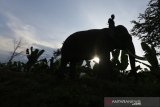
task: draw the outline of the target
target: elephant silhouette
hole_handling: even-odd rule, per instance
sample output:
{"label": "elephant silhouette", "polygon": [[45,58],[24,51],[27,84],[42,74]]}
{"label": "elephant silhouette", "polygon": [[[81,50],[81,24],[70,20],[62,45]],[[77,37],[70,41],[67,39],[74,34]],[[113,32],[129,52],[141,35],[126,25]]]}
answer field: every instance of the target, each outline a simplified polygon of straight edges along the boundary
{"label": "elephant silhouette", "polygon": [[122,25],[119,25],[114,28],[114,34],[112,33],[111,32],[109,28],[98,29],[94,29],[83,31],[76,32],[72,34],[64,41],[61,51],[61,67],[62,69],[66,67],[67,63],[68,65],[69,63],[71,68],[75,68],[77,62],[81,60],[88,60],[93,59],[95,55],[99,57],[100,58],[100,62],[98,63],[102,63],[106,61],[110,62],[110,51],[114,50],[115,49],[119,49],[128,51],[133,54],[131,55],[129,54],[130,63],[131,67],[131,72],[134,73],[135,73],[135,57],[132,55],[135,55],[135,49],[132,40],[132,38],[127,29]]}

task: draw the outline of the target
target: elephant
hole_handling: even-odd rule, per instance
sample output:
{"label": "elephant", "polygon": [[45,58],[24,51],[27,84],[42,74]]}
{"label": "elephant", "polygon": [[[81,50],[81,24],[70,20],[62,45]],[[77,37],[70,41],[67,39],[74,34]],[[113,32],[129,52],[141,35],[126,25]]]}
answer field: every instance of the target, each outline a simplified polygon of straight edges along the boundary
{"label": "elephant", "polygon": [[69,62],[70,66],[71,67],[75,67],[76,63],[81,60],[89,60],[94,58],[94,56],[98,56],[100,58],[100,62],[98,63],[102,63],[106,61],[110,61],[110,52],[115,49],[119,49],[128,51],[133,55],[129,55],[130,63],[132,72],[135,73],[135,58],[136,57],[132,56],[135,55],[135,50],[134,45],[132,41],[132,38],[127,29],[122,25],[118,25],[113,29],[109,28],[95,29],[91,29],[89,30],[76,32],[70,35],[64,42],[61,49],[61,66],[62,68],[66,67]]}

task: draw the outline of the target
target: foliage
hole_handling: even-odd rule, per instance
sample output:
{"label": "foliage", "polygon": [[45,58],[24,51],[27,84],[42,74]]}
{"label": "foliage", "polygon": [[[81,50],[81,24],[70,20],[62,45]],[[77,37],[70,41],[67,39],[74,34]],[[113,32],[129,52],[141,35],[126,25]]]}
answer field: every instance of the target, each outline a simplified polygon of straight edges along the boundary
{"label": "foliage", "polygon": [[32,46],[29,51],[29,49],[26,50],[26,54],[28,59],[28,62],[26,64],[26,68],[24,68],[28,71],[37,72],[48,72],[50,71],[55,72],[59,69],[60,63],[60,59],[57,58],[59,57],[61,52],[60,53],[60,49],[55,50],[53,53],[53,57],[50,58],[49,61],[45,58],[39,60],[39,59],[44,52],[44,50],[40,50],[36,49],[34,51]]}
{"label": "foliage", "polygon": [[26,49],[27,59],[28,57],[28,62],[26,63],[26,67],[27,71],[29,71],[33,65],[37,63],[39,58],[44,52],[44,50],[40,50],[36,49],[34,51],[32,46],[29,51],[29,49]]}
{"label": "foliage", "polygon": [[61,64],[59,56],[60,58],[61,54],[61,49],[58,49],[53,52],[53,57],[51,57],[50,62],[50,66],[49,66],[51,71],[56,72],[59,70],[60,64]]}
{"label": "foliage", "polygon": [[18,41],[14,41],[14,48],[11,56],[9,60],[9,62],[12,62],[13,59],[18,56],[22,54],[23,52],[24,51],[18,52],[17,53],[18,49],[20,49],[22,46],[22,40],[21,39]]}
{"label": "foliage", "polygon": [[[50,62],[50,66],[49,66],[51,71],[53,72],[57,72],[59,70],[60,64],[60,62],[61,64],[60,59],[58,59],[54,61],[54,57],[51,57]],[[56,58],[55,57],[55,59],[56,59]]]}
{"label": "foliage", "polygon": [[158,60],[156,54],[155,48],[153,46],[149,47],[145,42],[142,42],[141,44],[143,51],[144,49],[145,55],[145,56],[147,60],[150,64],[151,66],[150,67],[151,71],[155,71],[158,67],[159,68]]}
{"label": "foliage", "polygon": [[147,43],[143,42],[141,44],[142,48],[145,53],[145,55],[144,56],[150,65],[147,64],[137,60],[137,62],[141,62],[140,63],[145,65],[145,66],[149,67],[150,71],[146,69],[147,70],[141,70],[141,75],[146,75],[144,74],[148,72],[149,74],[147,78],[150,76],[153,76],[154,78],[154,82],[157,78],[159,82],[160,73],[159,70],[160,72],[160,67],[158,62],[157,55],[155,49],[152,45],[150,47]]}
{"label": "foliage", "polygon": [[[134,77],[129,77],[126,73],[126,69],[128,65],[128,56],[125,51],[117,50],[112,51],[112,57],[111,61],[113,68],[112,74],[105,69],[101,69],[106,65],[100,65],[96,63],[92,70],[90,63],[90,61],[86,61],[86,65],[82,66],[80,62],[76,68],[76,72],[81,75],[73,80],[69,78],[59,79],[55,72],[59,72],[60,62],[60,50],[53,51],[53,56],[48,61],[46,58],[40,59],[41,56],[44,52],[44,50],[40,50],[31,48],[26,50],[26,54],[29,59],[27,63],[18,62],[9,62],[6,64],[0,64],[0,86],[1,84],[0,90],[1,94],[0,99],[0,107],[6,106],[10,106],[14,107],[19,106],[33,107],[38,106],[53,106],[57,107],[58,106],[62,107],[66,106],[89,107],[89,106],[96,107],[102,107],[104,103],[104,97],[112,96],[113,97],[117,96],[118,97],[126,97],[130,96],[134,97],[155,96],[155,97],[160,95],[160,87],[159,70],[156,70],[159,66],[157,61],[155,49],[151,46],[143,42],[142,44],[142,48],[145,52],[145,56],[149,63],[151,68],[150,71],[145,70],[141,70],[141,72],[137,74],[137,82],[134,81]],[[31,63],[31,69],[26,73],[24,69],[28,63]],[[102,73],[99,79],[98,75]],[[67,71],[71,70],[67,68]],[[100,78],[103,76],[105,78]],[[104,71],[106,74],[104,75]],[[102,70],[103,72],[99,71]]]}
{"label": "foliage", "polygon": [[154,97],[158,97],[160,94],[159,89],[160,91],[160,83],[157,83],[153,76],[147,73],[142,73],[138,75],[140,79],[138,83],[133,83],[132,79],[124,76],[123,80],[115,81],[108,81],[101,79],[91,78],[85,77],[74,80],[67,79],[61,80],[62,79],[57,79],[55,75],[50,73],[36,73],[36,74],[32,72],[26,73],[22,72],[10,71],[4,71],[0,70],[0,86],[1,84],[0,90],[1,94],[0,99],[0,106],[3,107],[11,107],[9,106],[15,107],[19,106],[24,107],[36,107],[34,106],[43,107],[43,106],[56,107],[72,106],[81,107],[103,107],[104,102],[104,97],[139,97],[146,97],[150,96]]}
{"label": "foliage", "polygon": [[10,61],[7,63],[0,64],[2,69],[6,69],[20,72],[39,72],[37,73],[44,72],[57,72],[59,68],[60,64],[60,57],[59,59],[60,53],[60,49],[54,51],[53,53],[53,57],[51,57],[51,58],[47,60],[46,58],[41,58],[41,59],[39,58],[43,55],[44,51],[45,50],[33,49],[33,47],[29,48],[31,49],[26,49],[26,56],[28,59],[28,61],[26,63],[18,61],[17,62],[15,61]]}
{"label": "foliage", "polygon": [[156,47],[160,47],[160,4],[159,0],[151,0],[148,5],[147,9],[145,10],[144,14],[140,14],[138,18],[139,18],[139,21],[137,21],[133,20],[132,23],[134,23],[134,26],[132,30],[132,34],[140,38],[142,41],[152,45],[152,46]]}

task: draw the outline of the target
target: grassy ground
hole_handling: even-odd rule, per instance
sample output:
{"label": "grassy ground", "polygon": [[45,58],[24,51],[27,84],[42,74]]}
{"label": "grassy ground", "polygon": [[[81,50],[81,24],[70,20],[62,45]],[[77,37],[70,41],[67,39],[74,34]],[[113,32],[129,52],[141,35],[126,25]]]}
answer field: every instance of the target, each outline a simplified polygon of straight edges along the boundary
{"label": "grassy ground", "polygon": [[86,107],[103,107],[103,103],[104,97],[113,97],[117,96],[121,97],[130,96],[160,96],[160,83],[159,83],[140,81],[136,83],[129,79],[125,79],[121,81],[111,81],[103,79],[97,79],[89,77],[85,77],[74,80],[67,79],[61,80],[62,79],[57,79],[54,74],[50,73],[29,73],[10,71],[0,71],[0,107],[63,107],[67,106]]}

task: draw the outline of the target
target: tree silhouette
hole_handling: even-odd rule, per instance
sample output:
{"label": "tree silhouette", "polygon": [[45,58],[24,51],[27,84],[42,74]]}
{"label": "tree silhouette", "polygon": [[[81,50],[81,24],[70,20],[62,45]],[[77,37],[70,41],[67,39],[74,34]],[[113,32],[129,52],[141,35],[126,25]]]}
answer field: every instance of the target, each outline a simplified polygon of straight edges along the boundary
{"label": "tree silhouette", "polygon": [[44,50],[35,49],[34,51],[32,46],[29,51],[29,49],[26,49],[26,53],[28,60],[27,64],[26,62],[26,68],[28,72],[32,66],[37,62],[38,62],[39,57],[44,53]]}
{"label": "tree silhouette", "polygon": [[132,34],[135,36],[139,37],[143,42],[147,42],[149,44],[153,45],[155,47],[160,47],[160,4],[159,0],[151,0],[149,3],[147,8],[144,13],[139,15],[138,19],[140,20],[138,21],[133,20],[132,23],[134,23],[134,26],[132,30]]}
{"label": "tree silhouette", "polygon": [[22,40],[21,39],[18,41],[14,40],[14,48],[11,56],[10,57],[10,58],[8,62],[12,62],[13,59],[18,56],[22,54],[23,52],[24,51],[17,52],[19,48],[20,49],[22,46]]}
{"label": "tree silhouette", "polygon": [[147,43],[142,42],[141,44],[142,48],[145,53],[145,56],[147,60],[150,64],[151,65],[147,67],[149,67],[151,71],[158,71],[159,69],[159,65],[158,60],[156,56],[156,52],[155,48],[151,46],[151,47],[146,44]]}

